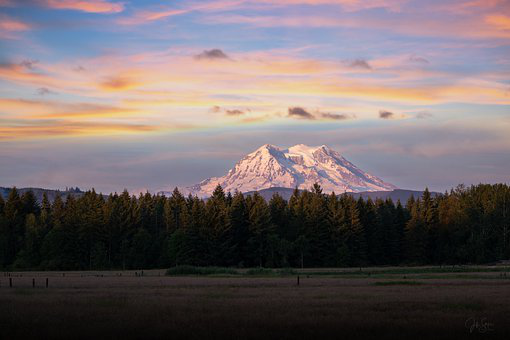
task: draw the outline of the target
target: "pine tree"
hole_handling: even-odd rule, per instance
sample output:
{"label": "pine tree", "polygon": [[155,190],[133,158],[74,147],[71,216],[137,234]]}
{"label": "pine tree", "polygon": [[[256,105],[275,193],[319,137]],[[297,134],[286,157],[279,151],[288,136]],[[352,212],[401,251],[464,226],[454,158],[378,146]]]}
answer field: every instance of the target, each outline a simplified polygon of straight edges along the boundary
{"label": "pine tree", "polygon": [[40,260],[40,249],[42,240],[39,227],[37,224],[36,216],[32,213],[29,213],[26,218],[25,227],[25,234],[23,247],[18,254],[14,267],[19,268],[30,269],[34,269],[38,267]]}
{"label": "pine tree", "polygon": [[362,197],[359,197],[357,204],[357,208],[359,213],[360,221],[362,225],[364,230],[366,243],[367,253],[367,262],[373,264],[379,263],[378,255],[381,251],[379,247],[380,243],[377,238],[377,234],[379,229],[378,222],[376,207],[370,196],[365,203]]}
{"label": "pine tree", "polygon": [[24,239],[24,230],[25,216],[23,203],[15,186],[9,193],[7,200],[4,207],[4,219],[5,217],[4,235],[6,247],[3,253],[2,266],[3,267],[10,265],[14,262],[16,255],[22,248]]}
{"label": "pine tree", "polygon": [[270,211],[272,224],[273,223],[276,229],[275,231],[279,237],[279,238],[289,240],[289,241],[294,240],[297,236],[297,231],[290,228],[290,215],[287,202],[278,193],[274,193],[268,203]]}
{"label": "pine tree", "polygon": [[342,240],[342,244],[339,250],[340,264],[351,266],[361,266],[366,264],[366,242],[364,229],[359,218],[359,212],[357,208],[356,201],[349,197],[346,218],[341,228]]}
{"label": "pine tree", "polygon": [[8,231],[7,224],[4,212],[5,202],[1,194],[0,195],[0,268],[4,268],[7,264],[8,253],[9,247],[9,236]]}
{"label": "pine tree", "polygon": [[22,204],[23,208],[23,215],[26,216],[29,214],[39,215],[40,211],[40,207],[34,194],[32,190],[29,190],[24,193],[21,197]]}
{"label": "pine tree", "polygon": [[213,263],[217,265],[227,265],[232,263],[232,258],[235,251],[235,246],[233,242],[233,232],[228,220],[228,214],[226,198],[225,194],[221,186],[217,185],[212,195],[208,200],[206,204],[207,216],[208,225],[210,229],[210,240],[211,244],[210,249]]}
{"label": "pine tree", "polygon": [[416,264],[421,264],[426,263],[427,257],[426,251],[427,247],[427,240],[428,236],[425,224],[423,220],[423,215],[421,211],[421,203],[418,199],[412,206],[411,217],[406,226],[405,233],[405,238],[406,258],[409,263]]}
{"label": "pine tree", "polygon": [[331,243],[330,226],[328,218],[327,202],[325,197],[322,193],[321,187],[316,183],[315,183],[306,206],[307,220],[306,218],[307,228],[307,233],[305,234],[310,244],[311,262],[313,266],[323,266],[332,265],[334,261],[334,249],[332,241]]}
{"label": "pine tree", "polygon": [[252,195],[253,203],[249,211],[249,225],[250,237],[248,241],[248,253],[252,259],[252,264],[261,267],[264,265],[267,259],[267,236],[272,233],[274,228],[271,223],[271,217],[269,209],[266,202],[262,196],[261,196],[256,192]]}
{"label": "pine tree", "polygon": [[235,246],[235,250],[233,256],[233,262],[240,266],[245,265],[243,260],[246,256],[247,252],[247,243],[250,235],[249,232],[249,217],[245,199],[242,193],[236,192],[233,197],[229,210],[229,222],[233,235],[233,243]]}
{"label": "pine tree", "polygon": [[0,215],[3,215],[4,213],[5,202],[3,197],[0,193]]}
{"label": "pine tree", "polygon": [[393,218],[394,226],[394,230],[395,240],[391,254],[391,262],[393,265],[397,265],[403,262],[404,257],[404,253],[403,246],[404,248],[405,229],[408,219],[406,215],[406,211],[398,199],[396,207],[394,211],[394,220]]}
{"label": "pine tree", "polygon": [[166,231],[171,234],[178,229],[183,227],[186,223],[188,209],[186,201],[183,195],[179,191],[177,186],[172,193],[171,197],[166,200],[164,207],[164,216],[165,221]]}

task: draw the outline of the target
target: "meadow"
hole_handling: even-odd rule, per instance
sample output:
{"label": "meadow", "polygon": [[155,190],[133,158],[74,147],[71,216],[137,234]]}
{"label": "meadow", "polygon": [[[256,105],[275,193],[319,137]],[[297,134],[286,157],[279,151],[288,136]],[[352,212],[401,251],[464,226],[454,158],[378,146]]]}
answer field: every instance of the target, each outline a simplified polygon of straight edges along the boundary
{"label": "meadow", "polygon": [[340,339],[373,338],[510,338],[510,268],[502,266],[429,267],[392,267],[321,269],[288,269],[282,270],[217,268],[206,271],[190,267],[169,270],[45,272],[12,272],[0,274],[0,339],[28,338],[185,338],[189,339],[220,338],[256,339],[265,338],[293,339],[314,338]]}

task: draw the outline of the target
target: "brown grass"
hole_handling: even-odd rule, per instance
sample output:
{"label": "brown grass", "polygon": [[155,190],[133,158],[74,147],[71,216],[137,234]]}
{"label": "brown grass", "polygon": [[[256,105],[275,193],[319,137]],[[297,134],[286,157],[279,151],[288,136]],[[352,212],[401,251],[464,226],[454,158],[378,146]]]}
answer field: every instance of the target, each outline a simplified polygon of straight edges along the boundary
{"label": "brown grass", "polygon": [[[300,286],[296,286],[296,277],[270,278],[163,277],[159,271],[145,271],[143,277],[135,277],[133,272],[105,272],[78,272],[62,274],[53,272],[19,273],[13,278],[14,288],[8,288],[8,277],[0,276],[0,339],[35,338],[181,338],[202,339],[219,338],[258,339],[269,338],[288,339],[325,338],[329,339],[382,338],[510,338],[510,279],[498,279],[498,272],[492,280],[465,277],[420,279],[420,285],[402,285],[402,275],[385,278],[384,283],[394,280],[395,284],[376,285],[381,279],[371,278],[301,277]],[[465,323],[469,318],[484,319],[494,325],[492,331],[480,333],[476,328],[471,334]],[[49,289],[44,288],[44,279],[49,276]],[[36,277],[37,288],[32,288],[32,277]]]}

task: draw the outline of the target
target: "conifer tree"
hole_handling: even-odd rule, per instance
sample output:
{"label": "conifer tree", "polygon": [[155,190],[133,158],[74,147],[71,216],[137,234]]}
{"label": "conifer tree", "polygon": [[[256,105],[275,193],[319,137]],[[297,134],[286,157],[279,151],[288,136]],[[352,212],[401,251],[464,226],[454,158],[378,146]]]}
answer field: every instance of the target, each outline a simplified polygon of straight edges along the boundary
{"label": "conifer tree", "polygon": [[412,205],[411,217],[406,226],[405,235],[406,258],[409,263],[416,264],[421,264],[426,263],[427,258],[426,254],[428,237],[426,228],[421,210],[421,203],[419,199]]}
{"label": "conifer tree", "polygon": [[248,253],[252,260],[252,264],[261,267],[265,264],[267,257],[267,236],[272,233],[274,228],[271,223],[271,215],[267,204],[263,197],[256,192],[252,195],[253,204],[249,211],[249,225],[250,237],[248,241]]}
{"label": "conifer tree", "polygon": [[233,261],[238,265],[245,265],[243,260],[247,254],[247,243],[250,236],[249,232],[249,217],[245,199],[242,193],[236,192],[233,197],[229,210],[229,214],[228,218],[233,238],[232,242],[235,247],[233,254]]}
{"label": "conifer tree", "polygon": [[25,222],[24,205],[15,186],[10,192],[4,206],[4,214],[5,222],[4,231],[6,247],[4,253],[3,260],[4,266],[10,265],[14,262],[16,255],[22,248],[24,239],[24,224]]}
{"label": "conifer tree", "polygon": [[342,244],[340,250],[340,263],[352,266],[361,266],[366,264],[366,244],[364,228],[359,219],[359,214],[356,203],[351,197],[349,197],[347,209],[347,217],[341,229],[342,237]]}

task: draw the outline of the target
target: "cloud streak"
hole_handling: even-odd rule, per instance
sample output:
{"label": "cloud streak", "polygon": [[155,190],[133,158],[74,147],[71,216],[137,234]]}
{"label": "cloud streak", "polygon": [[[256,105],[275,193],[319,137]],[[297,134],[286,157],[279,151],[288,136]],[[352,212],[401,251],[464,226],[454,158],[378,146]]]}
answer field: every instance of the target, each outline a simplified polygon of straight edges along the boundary
{"label": "cloud streak", "polygon": [[32,25],[26,22],[10,17],[6,15],[0,14],[0,38],[7,39],[13,39],[17,37],[16,34],[31,30],[33,28]]}
{"label": "cloud streak", "polygon": [[349,66],[353,68],[358,68],[362,69],[371,70],[372,68],[369,63],[365,60],[361,59],[357,59],[349,63]]}
{"label": "cloud streak", "polygon": [[67,10],[75,10],[90,13],[118,13],[124,11],[124,4],[120,2],[112,2],[104,0],[41,0],[39,3],[44,6],[52,9]]}
{"label": "cloud streak", "polygon": [[288,117],[293,118],[305,119],[310,120],[314,120],[315,118],[315,116],[303,108],[299,107],[289,107],[288,110]]}
{"label": "cloud streak", "polygon": [[391,119],[395,117],[395,114],[392,112],[384,110],[380,110],[379,113],[379,118],[384,119]]}
{"label": "cloud streak", "polygon": [[60,137],[102,135],[128,134],[144,132],[149,132],[159,130],[158,127],[148,125],[132,124],[100,123],[86,122],[55,121],[50,124],[33,124],[19,125],[21,124],[11,125],[5,124],[0,126],[0,140],[27,140],[43,138],[51,138]]}
{"label": "cloud streak", "polygon": [[197,60],[212,60],[225,59],[229,59],[229,57],[220,49],[213,49],[209,50],[205,50],[202,52],[193,57]]}
{"label": "cloud streak", "polygon": [[301,107],[289,107],[287,117],[291,118],[295,118],[309,120],[322,120],[320,119],[327,120],[345,120],[353,118],[353,116],[345,114],[338,114],[326,112],[322,112],[318,110],[316,110],[313,112]]}

